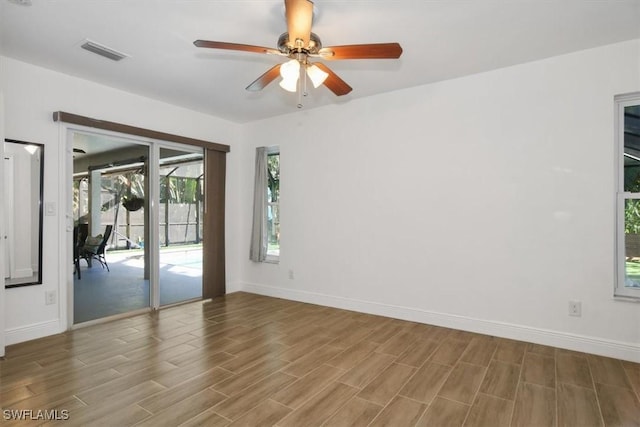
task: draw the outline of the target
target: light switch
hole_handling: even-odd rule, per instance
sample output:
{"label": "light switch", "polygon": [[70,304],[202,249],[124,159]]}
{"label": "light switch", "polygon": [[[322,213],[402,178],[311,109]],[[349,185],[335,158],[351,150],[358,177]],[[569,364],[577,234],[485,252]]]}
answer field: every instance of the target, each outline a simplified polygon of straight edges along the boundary
{"label": "light switch", "polygon": [[52,216],[56,215],[56,206],[55,202],[46,202],[45,205],[45,215],[48,216]]}

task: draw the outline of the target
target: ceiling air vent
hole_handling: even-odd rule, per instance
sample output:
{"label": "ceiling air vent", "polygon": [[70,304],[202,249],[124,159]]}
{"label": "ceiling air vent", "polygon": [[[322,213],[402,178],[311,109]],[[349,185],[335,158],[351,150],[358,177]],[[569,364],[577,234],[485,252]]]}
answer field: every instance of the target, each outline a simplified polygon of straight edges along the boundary
{"label": "ceiling air vent", "polygon": [[9,0],[9,2],[23,6],[30,6],[32,5],[32,1],[30,0]]}
{"label": "ceiling air vent", "polygon": [[119,52],[115,50],[90,40],[87,40],[80,46],[84,49],[104,57],[114,61],[119,61],[129,56],[129,55]]}

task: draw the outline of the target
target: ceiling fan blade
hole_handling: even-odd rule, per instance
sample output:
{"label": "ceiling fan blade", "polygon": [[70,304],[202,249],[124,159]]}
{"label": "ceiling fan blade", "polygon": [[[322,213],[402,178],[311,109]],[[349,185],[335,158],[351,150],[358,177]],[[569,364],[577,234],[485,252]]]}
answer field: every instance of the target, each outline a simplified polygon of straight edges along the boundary
{"label": "ceiling fan blade", "polygon": [[343,80],[339,77],[330,69],[322,63],[318,62],[313,65],[315,65],[322,70],[328,74],[328,76],[323,84],[336,95],[339,96],[345,95],[352,91],[352,88]]}
{"label": "ceiling fan blade", "polygon": [[403,51],[401,47],[398,43],[381,43],[377,44],[371,44],[349,45],[328,47],[320,49],[318,54],[322,59],[329,60],[358,59],[396,59],[400,57]]}
{"label": "ceiling fan blade", "polygon": [[[285,5],[287,25],[289,37],[289,47],[295,48],[296,47],[307,48],[309,45],[312,22],[313,14],[313,3],[309,0],[285,0]],[[302,43],[301,47],[297,45],[295,41],[299,39]]]}
{"label": "ceiling fan blade", "polygon": [[281,52],[276,49],[258,46],[234,43],[222,42],[217,41],[199,40],[194,41],[194,45],[198,47],[231,50],[247,52],[266,54],[276,54],[281,55]]}
{"label": "ceiling fan blade", "polygon": [[262,75],[248,86],[246,88],[247,91],[251,91],[253,92],[262,90],[265,87],[280,75],[280,70],[281,64],[277,64]]}

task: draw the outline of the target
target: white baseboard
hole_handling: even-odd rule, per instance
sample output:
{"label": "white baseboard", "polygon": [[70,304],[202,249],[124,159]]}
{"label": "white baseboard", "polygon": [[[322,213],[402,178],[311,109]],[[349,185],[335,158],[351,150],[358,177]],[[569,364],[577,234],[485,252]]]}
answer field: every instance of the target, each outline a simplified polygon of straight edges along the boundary
{"label": "white baseboard", "polygon": [[242,291],[243,285],[241,282],[233,281],[228,281],[227,280],[226,285],[225,293],[231,293],[235,292]]}
{"label": "white baseboard", "polygon": [[480,319],[457,315],[429,311],[413,308],[353,299],[305,291],[286,289],[263,285],[247,283],[238,283],[234,289],[251,293],[360,312],[433,325],[539,344],[610,357],[640,363],[640,344],[621,342],[557,331],[543,329],[520,325]]}
{"label": "white baseboard", "polygon": [[5,330],[5,345],[10,345],[19,343],[60,333],[64,331],[61,327],[59,320],[52,320]]}

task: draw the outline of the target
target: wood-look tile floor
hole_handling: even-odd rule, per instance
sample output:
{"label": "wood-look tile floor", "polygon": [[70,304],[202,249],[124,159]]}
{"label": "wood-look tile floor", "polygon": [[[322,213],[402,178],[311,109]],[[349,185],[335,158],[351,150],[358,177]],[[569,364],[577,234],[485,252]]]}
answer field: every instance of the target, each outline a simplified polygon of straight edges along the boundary
{"label": "wood-look tile floor", "polygon": [[68,410],[69,420],[48,423],[41,420],[3,420],[2,425],[129,426],[369,426],[640,426],[640,364],[421,324],[237,292],[211,301],[190,304],[99,325],[8,347],[5,360],[0,361],[0,406],[5,410]]}

